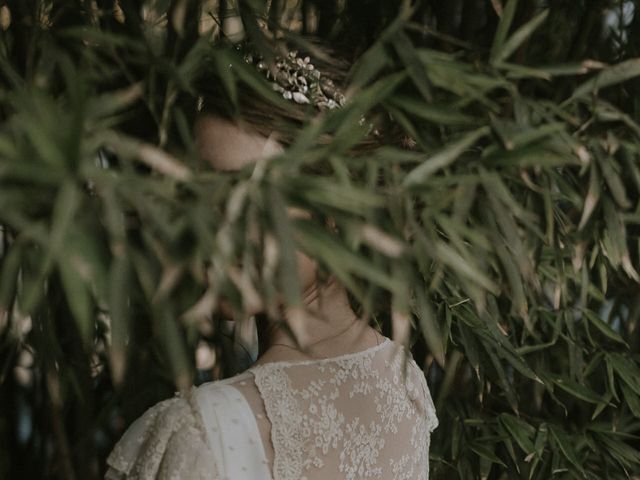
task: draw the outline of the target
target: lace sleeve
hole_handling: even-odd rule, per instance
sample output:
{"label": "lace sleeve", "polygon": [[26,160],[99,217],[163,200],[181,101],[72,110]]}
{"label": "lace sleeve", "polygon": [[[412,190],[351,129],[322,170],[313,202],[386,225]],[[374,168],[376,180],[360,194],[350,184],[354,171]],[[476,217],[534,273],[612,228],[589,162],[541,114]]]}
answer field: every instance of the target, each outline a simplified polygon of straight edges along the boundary
{"label": "lace sleeve", "polygon": [[218,478],[216,466],[208,446],[200,414],[192,398],[192,392],[184,396],[179,396],[161,402],[150,408],[131,425],[109,455],[107,462],[109,468],[105,480],[163,480],[187,478],[197,480],[210,480]]}

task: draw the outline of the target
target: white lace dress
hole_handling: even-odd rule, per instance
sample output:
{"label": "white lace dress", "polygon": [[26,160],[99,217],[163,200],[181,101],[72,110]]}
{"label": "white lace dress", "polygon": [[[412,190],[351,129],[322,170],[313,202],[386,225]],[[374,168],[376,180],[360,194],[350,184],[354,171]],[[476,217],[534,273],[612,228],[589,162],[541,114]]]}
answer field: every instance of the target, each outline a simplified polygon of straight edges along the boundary
{"label": "white lace dress", "polygon": [[364,479],[402,480],[428,479],[430,434],[438,425],[435,409],[423,372],[402,347],[386,338],[381,344],[356,353],[319,360],[269,363],[254,366],[234,377],[201,385],[188,394],[163,401],[152,407],[131,425],[109,456],[107,479],[289,480]]}

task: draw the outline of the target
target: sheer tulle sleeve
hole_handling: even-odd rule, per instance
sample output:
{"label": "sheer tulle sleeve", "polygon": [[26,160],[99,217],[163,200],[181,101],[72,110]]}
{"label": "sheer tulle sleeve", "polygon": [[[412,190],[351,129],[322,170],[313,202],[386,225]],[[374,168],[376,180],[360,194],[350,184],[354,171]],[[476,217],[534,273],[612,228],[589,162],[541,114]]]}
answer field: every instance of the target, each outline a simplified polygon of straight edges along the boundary
{"label": "sheer tulle sleeve", "polygon": [[108,470],[105,480],[168,480],[179,479],[210,480],[218,478],[214,457],[211,453],[199,411],[193,397],[193,390],[185,396],[178,396],[161,402],[150,408],[128,428],[107,459]]}

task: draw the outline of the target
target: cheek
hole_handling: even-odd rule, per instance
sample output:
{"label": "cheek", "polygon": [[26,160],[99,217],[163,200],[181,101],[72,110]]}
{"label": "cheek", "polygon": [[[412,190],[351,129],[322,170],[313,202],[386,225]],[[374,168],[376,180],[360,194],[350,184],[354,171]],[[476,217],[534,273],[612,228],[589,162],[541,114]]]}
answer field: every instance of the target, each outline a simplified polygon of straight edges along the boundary
{"label": "cheek", "polygon": [[298,276],[300,281],[300,285],[303,292],[310,288],[316,280],[317,266],[317,262],[299,251],[297,251],[296,256],[298,272]]}

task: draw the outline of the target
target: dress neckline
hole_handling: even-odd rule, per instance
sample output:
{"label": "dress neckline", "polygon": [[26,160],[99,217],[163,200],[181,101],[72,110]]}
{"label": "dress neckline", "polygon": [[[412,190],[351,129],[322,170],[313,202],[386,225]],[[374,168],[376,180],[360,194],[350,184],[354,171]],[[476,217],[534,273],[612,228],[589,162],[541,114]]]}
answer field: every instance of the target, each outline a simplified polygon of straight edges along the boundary
{"label": "dress neckline", "polygon": [[316,364],[321,364],[355,358],[369,354],[372,354],[381,349],[385,346],[392,343],[392,340],[384,336],[384,340],[380,343],[374,346],[355,352],[340,355],[326,358],[305,360],[295,360],[289,361],[285,360],[279,361],[269,362],[257,365],[253,365],[248,368],[248,370],[258,369],[263,367],[272,366],[278,366],[282,367],[291,366],[309,365]]}

